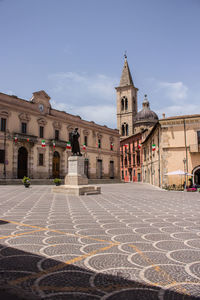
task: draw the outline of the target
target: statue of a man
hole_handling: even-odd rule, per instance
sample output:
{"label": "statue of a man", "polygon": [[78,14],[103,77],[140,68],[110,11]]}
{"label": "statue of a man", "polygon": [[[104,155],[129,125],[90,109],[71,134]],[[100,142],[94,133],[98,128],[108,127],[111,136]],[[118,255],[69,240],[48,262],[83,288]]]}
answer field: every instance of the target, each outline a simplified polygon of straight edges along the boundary
{"label": "statue of a man", "polygon": [[80,148],[78,138],[79,140],[80,134],[78,132],[78,128],[75,128],[70,134],[70,139],[72,150],[73,156],[82,156],[81,151],[80,153]]}

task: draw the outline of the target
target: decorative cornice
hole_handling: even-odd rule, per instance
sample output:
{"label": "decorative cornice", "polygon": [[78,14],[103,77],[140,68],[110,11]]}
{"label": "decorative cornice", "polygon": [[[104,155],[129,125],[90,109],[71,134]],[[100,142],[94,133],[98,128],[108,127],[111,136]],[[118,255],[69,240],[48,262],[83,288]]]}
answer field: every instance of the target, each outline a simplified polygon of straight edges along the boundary
{"label": "decorative cornice", "polygon": [[100,140],[102,138],[102,134],[98,133],[97,132],[97,136]]}
{"label": "decorative cornice", "polygon": [[86,136],[87,136],[91,133],[87,130],[83,130],[83,134]]}
{"label": "decorative cornice", "polygon": [[18,116],[20,120],[20,121],[29,122],[31,118],[29,114],[27,113],[20,113],[22,114],[18,114],[20,115]]}
{"label": "decorative cornice", "polygon": [[11,113],[5,110],[0,110],[0,117],[7,118],[9,117]]}
{"label": "decorative cornice", "polygon": [[44,126],[48,123],[47,122],[46,119],[42,118],[38,118],[40,119],[37,119],[38,124]]}
{"label": "decorative cornice", "polygon": [[75,128],[71,125],[68,125],[67,128],[68,132],[72,132],[74,129]]}
{"label": "decorative cornice", "polygon": [[62,126],[60,122],[58,121],[54,121],[53,123],[53,127],[58,130],[61,129]]}

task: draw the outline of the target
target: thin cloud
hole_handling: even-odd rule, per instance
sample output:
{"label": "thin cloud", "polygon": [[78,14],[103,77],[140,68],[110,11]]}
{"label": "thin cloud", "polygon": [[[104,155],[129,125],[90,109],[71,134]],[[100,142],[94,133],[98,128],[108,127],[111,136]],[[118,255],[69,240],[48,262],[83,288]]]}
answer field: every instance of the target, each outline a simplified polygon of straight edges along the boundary
{"label": "thin cloud", "polygon": [[97,103],[95,104],[103,103],[108,103],[106,102],[112,103],[115,99],[115,92],[114,88],[117,84],[117,80],[103,74],[99,74],[89,75],[85,73],[67,72],[65,73],[58,73],[49,75],[48,78],[51,82],[52,86],[51,93],[55,94],[59,99],[65,99],[65,102],[72,101],[76,104],[80,104],[82,103],[91,105]]}
{"label": "thin cloud", "polygon": [[183,105],[174,105],[163,107],[163,108],[158,110],[158,113],[161,117],[162,113],[165,113],[166,117],[174,116],[179,115],[177,116],[185,115],[196,114],[200,113],[199,106],[195,104],[187,104]]}
{"label": "thin cloud", "polygon": [[179,81],[181,82],[176,82],[172,83],[168,82],[159,82],[158,85],[158,89],[162,92],[171,100],[176,102],[178,99],[178,101],[182,99],[187,99],[188,87],[183,84],[183,82]]}
{"label": "thin cloud", "polygon": [[67,112],[74,115],[78,115],[83,119],[89,121],[93,121],[96,123],[101,125],[105,125],[112,128],[116,128],[116,106],[114,105],[93,105],[79,106],[79,107],[66,104],[66,103],[53,100],[51,103],[52,107],[59,110]]}
{"label": "thin cloud", "polygon": [[106,125],[110,127],[116,127],[116,95],[114,87],[117,85],[118,81],[116,78],[112,78],[104,74],[98,74],[90,75],[86,73],[70,72],[63,73],[58,73],[49,75],[48,78],[51,83],[52,87],[50,91],[52,98],[57,100],[52,100],[52,106],[59,110],[63,110],[70,113],[81,116],[81,118],[98,123],[102,125]]}

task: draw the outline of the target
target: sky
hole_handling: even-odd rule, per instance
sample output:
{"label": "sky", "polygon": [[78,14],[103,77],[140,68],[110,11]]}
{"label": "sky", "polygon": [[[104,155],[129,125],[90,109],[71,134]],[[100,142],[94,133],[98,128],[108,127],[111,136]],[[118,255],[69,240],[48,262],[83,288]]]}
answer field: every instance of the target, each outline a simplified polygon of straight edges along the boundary
{"label": "sky", "polygon": [[31,99],[33,92],[43,90],[51,97],[51,104],[53,108],[80,116],[84,119],[114,128],[116,128],[116,93],[115,88],[119,83],[124,62],[124,54],[127,50],[127,58],[135,86],[139,89],[138,96],[138,110],[141,110],[144,94],[147,94],[151,109],[161,117],[163,112],[167,116],[200,113],[200,0],[0,0],[0,92],[20,97],[27,100]]}

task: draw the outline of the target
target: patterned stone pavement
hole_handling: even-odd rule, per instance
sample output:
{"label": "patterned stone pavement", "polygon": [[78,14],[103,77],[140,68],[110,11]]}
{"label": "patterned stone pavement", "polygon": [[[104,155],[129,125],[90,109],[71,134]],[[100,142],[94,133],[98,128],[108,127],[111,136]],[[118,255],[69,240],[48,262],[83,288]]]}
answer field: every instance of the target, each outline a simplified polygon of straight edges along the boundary
{"label": "patterned stone pavement", "polygon": [[200,193],[167,192],[145,184],[133,184],[124,184],[102,185],[102,194],[76,197],[59,194],[51,194],[51,186],[36,186],[26,189],[22,186],[0,186],[0,299],[72,299],[90,300],[95,299],[107,300],[126,299],[143,300],[200,299]]}

